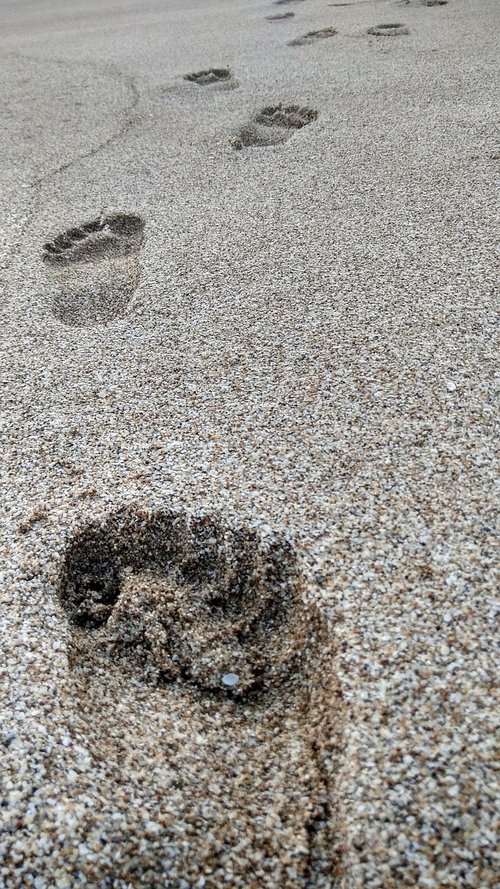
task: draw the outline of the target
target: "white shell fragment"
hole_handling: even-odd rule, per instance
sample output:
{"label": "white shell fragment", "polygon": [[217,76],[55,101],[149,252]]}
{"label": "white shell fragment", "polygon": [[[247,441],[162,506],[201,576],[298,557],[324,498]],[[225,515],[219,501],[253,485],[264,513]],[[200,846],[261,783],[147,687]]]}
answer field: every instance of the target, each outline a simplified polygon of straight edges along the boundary
{"label": "white shell fragment", "polygon": [[236,674],[231,672],[223,675],[222,678],[222,683],[227,687],[234,687],[238,685],[239,681],[239,676]]}

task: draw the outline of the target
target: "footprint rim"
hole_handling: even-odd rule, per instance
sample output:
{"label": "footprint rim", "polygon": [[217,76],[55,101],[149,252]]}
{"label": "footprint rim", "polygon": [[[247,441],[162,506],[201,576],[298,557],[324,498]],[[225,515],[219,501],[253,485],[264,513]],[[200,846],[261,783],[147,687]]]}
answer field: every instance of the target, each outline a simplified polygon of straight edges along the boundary
{"label": "footprint rim", "polygon": [[367,29],[367,33],[371,36],[383,37],[388,36],[401,36],[409,34],[409,29],[404,23],[385,23],[374,26],[372,26]]}

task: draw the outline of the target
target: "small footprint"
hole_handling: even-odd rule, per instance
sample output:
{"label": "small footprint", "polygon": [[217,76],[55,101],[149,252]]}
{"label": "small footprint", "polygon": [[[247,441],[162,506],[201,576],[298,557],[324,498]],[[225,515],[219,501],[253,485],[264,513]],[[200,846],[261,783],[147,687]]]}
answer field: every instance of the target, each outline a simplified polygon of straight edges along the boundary
{"label": "small footprint", "polygon": [[235,149],[258,146],[263,147],[282,143],[290,137],[294,131],[312,123],[318,116],[318,112],[305,106],[294,105],[286,106],[280,104],[273,106],[268,106],[261,110],[247,125],[242,128],[232,143]]}
{"label": "small footprint", "polygon": [[[207,824],[198,818],[213,791],[198,777],[206,773],[224,789],[229,811],[235,813],[252,842],[273,846],[291,845],[295,875],[286,886],[329,886],[329,872],[335,865],[333,826],[333,790],[341,715],[339,689],[333,666],[333,636],[322,612],[303,598],[304,583],[292,544],[275,535],[264,538],[252,528],[228,526],[217,516],[192,516],[180,511],[161,510],[151,513],[131,505],[81,529],[68,546],[59,572],[58,595],[69,622],[71,641],[68,652],[76,718],[84,721],[90,749],[100,758],[133,759],[151,747],[151,793],[158,792],[155,776],[159,739],[155,731],[145,731],[144,687],[164,725],[170,724],[172,713],[181,715],[163,739],[162,767],[182,789],[178,815],[190,825],[192,844],[202,844]],[[268,812],[266,793],[270,762],[280,763],[273,792],[279,795],[284,822],[270,820],[265,840],[260,825]],[[207,744],[198,744],[195,761],[175,751],[189,748],[198,722]],[[127,708],[110,707],[105,697],[109,693]],[[166,833],[163,841],[178,844],[178,835]],[[235,878],[235,884],[249,885]]]}
{"label": "small footprint", "polygon": [[295,38],[288,43],[289,46],[295,46],[306,45],[310,43],[313,43],[317,40],[324,39],[335,36],[338,33],[336,29],[332,27],[327,27],[322,29],[308,32],[300,37]]}
{"label": "small footprint", "polygon": [[394,36],[409,35],[409,29],[404,24],[398,23],[389,23],[387,24],[381,24],[367,29],[367,33],[372,36],[386,37],[387,36]]}
{"label": "small footprint", "polygon": [[285,13],[280,13],[272,15],[267,16],[265,20],[272,21],[281,21],[293,18],[296,14],[292,12],[287,12]]}
{"label": "small footprint", "polygon": [[399,0],[398,5],[403,6],[421,6],[434,7],[447,5],[448,0]]}
{"label": "small footprint", "polygon": [[43,260],[58,284],[58,292],[54,298],[52,310],[56,318],[67,325],[88,327],[108,323],[124,314],[138,284],[139,276],[139,255],[144,235],[144,222],[140,217],[128,214],[112,214],[68,230],[43,246]]}
{"label": "small footprint", "polygon": [[227,87],[234,87],[236,84],[229,68],[211,68],[204,70],[184,75],[184,79],[189,82],[195,83],[199,86],[213,86],[215,85]]}
{"label": "small footprint", "polygon": [[329,3],[328,6],[333,7],[347,7],[357,5],[365,5],[372,2],[384,2],[384,0],[349,0],[349,2],[337,2]]}

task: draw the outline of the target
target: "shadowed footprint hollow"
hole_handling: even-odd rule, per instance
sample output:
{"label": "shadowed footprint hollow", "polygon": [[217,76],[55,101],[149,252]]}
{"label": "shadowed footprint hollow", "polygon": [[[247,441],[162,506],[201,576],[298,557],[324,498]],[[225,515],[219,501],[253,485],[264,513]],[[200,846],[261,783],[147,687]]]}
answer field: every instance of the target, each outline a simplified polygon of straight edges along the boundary
{"label": "shadowed footprint hollow", "polygon": [[[318,614],[302,605],[299,591],[300,581],[291,547],[282,541],[266,545],[252,529],[229,529],[210,518],[188,520],[184,515],[162,511],[150,517],[135,509],[114,514],[104,526],[88,527],[71,545],[66,555],[60,583],[60,599],[77,634],[106,650],[113,658],[130,657],[160,681],[187,680],[206,690],[228,692],[237,696],[270,687],[300,673],[300,664],[309,657],[309,646],[319,633]],[[223,679],[228,676],[237,676],[235,682]]]}
{"label": "shadowed footprint hollow", "polygon": [[57,286],[57,291],[53,300],[52,311],[58,320],[67,325],[89,327],[108,323],[124,314],[137,287],[139,278],[139,256],[144,236],[144,222],[138,215],[119,213],[102,217],[67,230],[43,246],[43,259]]}

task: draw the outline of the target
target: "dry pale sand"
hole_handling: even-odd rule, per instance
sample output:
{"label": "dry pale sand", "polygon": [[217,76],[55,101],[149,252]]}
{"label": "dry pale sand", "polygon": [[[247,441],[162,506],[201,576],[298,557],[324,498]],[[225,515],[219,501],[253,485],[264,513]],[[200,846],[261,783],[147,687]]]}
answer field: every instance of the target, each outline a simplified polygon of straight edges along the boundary
{"label": "dry pale sand", "polygon": [[284,887],[426,887],[490,887],[495,881],[494,536],[496,306],[495,183],[500,155],[496,127],[498,0],[352,2],[245,0],[0,0],[0,249],[2,366],[1,683],[0,887],[4,889]]}

